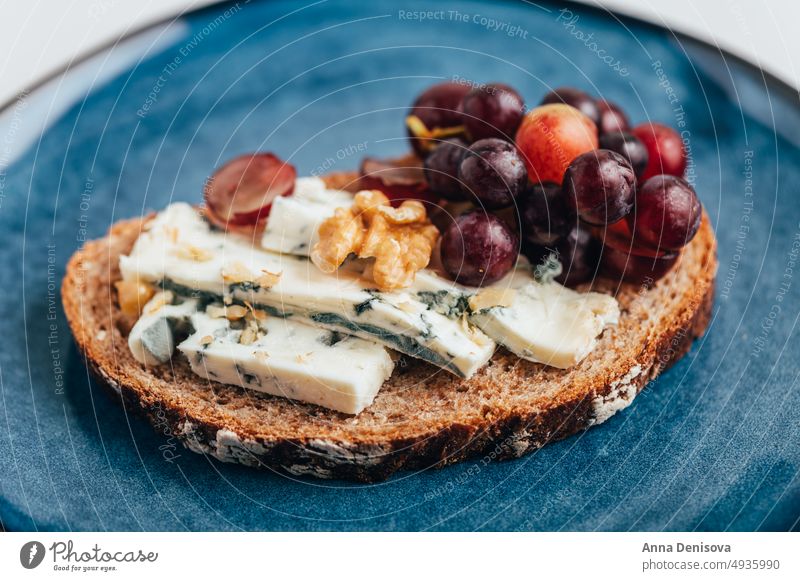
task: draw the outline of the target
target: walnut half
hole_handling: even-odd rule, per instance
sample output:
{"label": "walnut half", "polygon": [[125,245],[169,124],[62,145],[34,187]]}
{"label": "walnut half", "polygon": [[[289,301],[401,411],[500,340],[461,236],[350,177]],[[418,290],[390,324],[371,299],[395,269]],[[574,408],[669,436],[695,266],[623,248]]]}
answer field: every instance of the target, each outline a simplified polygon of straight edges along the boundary
{"label": "walnut half", "polygon": [[387,197],[381,191],[371,190],[357,193],[351,208],[338,208],[334,215],[323,222],[319,229],[319,240],[312,250],[311,259],[323,272],[334,273],[351,253],[361,258],[375,258],[371,276],[380,290],[391,290],[406,287],[413,283],[417,271],[427,266],[438,237],[438,231],[428,219],[424,205],[420,201],[406,200],[397,208],[392,207]]}

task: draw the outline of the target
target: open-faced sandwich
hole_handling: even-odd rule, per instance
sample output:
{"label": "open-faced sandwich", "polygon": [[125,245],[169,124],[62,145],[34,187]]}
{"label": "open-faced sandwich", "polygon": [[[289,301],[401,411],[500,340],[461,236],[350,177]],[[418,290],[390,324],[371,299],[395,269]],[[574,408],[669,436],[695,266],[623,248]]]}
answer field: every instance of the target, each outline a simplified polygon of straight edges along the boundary
{"label": "open-faced sandwich", "polygon": [[682,177],[687,160],[677,132],[650,122],[632,129],[620,108],[573,89],[557,89],[526,114],[521,96],[508,86],[442,83],[420,95],[406,119],[414,154],[392,162],[365,159],[359,172],[297,178],[294,167],[269,153],[243,155],[220,168],[207,180],[203,205],[175,203],[152,215],[115,224],[106,238],[88,243],[70,260],[63,286],[63,303],[77,342],[92,368],[127,404],[169,430],[189,448],[224,460],[317,476],[378,480],[397,470],[442,465],[475,456],[496,459],[516,457],[605,420],[630,403],[645,384],[685,352],[709,322],[716,265],[714,233],[691,186]]}

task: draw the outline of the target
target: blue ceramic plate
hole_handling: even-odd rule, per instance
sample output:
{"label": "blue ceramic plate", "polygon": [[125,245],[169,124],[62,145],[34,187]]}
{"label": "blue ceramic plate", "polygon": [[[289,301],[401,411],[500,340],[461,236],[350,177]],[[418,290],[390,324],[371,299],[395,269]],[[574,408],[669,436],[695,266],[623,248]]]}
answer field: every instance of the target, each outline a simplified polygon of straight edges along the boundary
{"label": "blue ceramic plate", "polygon": [[[2,279],[0,376],[0,520],[7,529],[340,530],[370,529],[547,530],[784,530],[797,526],[800,509],[800,414],[798,317],[800,300],[800,208],[796,192],[800,177],[798,96],[754,68],[668,31],[572,4],[438,2],[435,14],[419,15],[429,5],[380,1],[366,3],[277,1],[219,5],[140,32],[7,105],[0,119],[0,275]],[[534,105],[550,86],[575,85],[620,103],[637,123],[651,118],[681,129],[691,156],[690,174],[720,239],[717,301],[709,331],[680,362],[608,423],[513,462],[470,462],[445,469],[403,474],[374,486],[298,479],[219,463],[176,447],[173,440],[126,412],[92,380],[73,343],[60,306],[59,286],[66,261],[84,239],[102,236],[112,222],[179,200],[197,201],[209,170],[234,155],[260,149],[275,150],[305,173],[356,168],[362,155],[387,156],[405,152],[403,113],[416,94],[434,81],[455,78],[509,82]]]}

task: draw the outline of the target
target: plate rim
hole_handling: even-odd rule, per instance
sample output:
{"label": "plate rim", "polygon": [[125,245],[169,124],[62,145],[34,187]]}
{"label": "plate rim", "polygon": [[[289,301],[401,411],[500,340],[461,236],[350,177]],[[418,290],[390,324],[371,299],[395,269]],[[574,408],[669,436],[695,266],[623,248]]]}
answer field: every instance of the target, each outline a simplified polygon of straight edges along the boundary
{"label": "plate rim", "polygon": [[[157,28],[173,24],[178,20],[205,12],[218,10],[221,6],[237,4],[237,0],[217,0],[207,5],[178,12],[141,25],[116,38],[103,43],[50,72],[28,83],[13,96],[0,103],[0,115],[12,107],[23,97],[40,90],[51,81],[69,73],[83,63],[112,49],[120,43]],[[626,20],[654,29],[668,32],[679,42],[693,43],[715,51],[726,61],[731,61],[761,75],[767,88],[772,87],[786,97],[796,100],[800,92],[800,87],[795,88],[788,82],[747,59],[691,34],[675,30],[644,19],[638,16],[631,15],[594,5],[571,0],[562,0],[563,4],[585,10],[621,21]],[[506,0],[506,3],[516,3],[527,4],[527,0]],[[549,3],[555,0],[544,0]],[[263,2],[269,0],[257,0]]]}

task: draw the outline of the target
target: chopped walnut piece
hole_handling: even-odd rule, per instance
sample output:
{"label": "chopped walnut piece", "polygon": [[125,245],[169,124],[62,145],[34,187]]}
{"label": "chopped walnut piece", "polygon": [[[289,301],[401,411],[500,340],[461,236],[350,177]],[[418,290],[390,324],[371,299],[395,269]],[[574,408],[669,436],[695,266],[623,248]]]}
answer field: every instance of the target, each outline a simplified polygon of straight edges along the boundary
{"label": "chopped walnut piece", "polygon": [[138,318],[144,306],[155,294],[155,289],[152,285],[142,282],[138,280],[121,280],[115,283],[120,309],[125,316]]}
{"label": "chopped walnut piece", "polygon": [[364,258],[376,257],[379,248],[384,241],[391,239],[390,230],[391,227],[388,221],[381,215],[377,215],[372,218],[363,240],[361,246],[358,250],[359,257]]}
{"label": "chopped walnut piece", "polygon": [[390,206],[378,206],[378,212],[386,218],[389,223],[397,225],[424,222],[427,217],[424,205],[420,201],[406,200],[397,208]]}
{"label": "chopped walnut piece", "polygon": [[205,346],[210,345],[213,341],[213,337],[210,335],[205,335],[199,341],[201,345]]}
{"label": "chopped walnut piece", "polygon": [[379,190],[365,190],[357,193],[354,197],[353,207],[356,211],[356,214],[365,213],[369,216],[373,215],[379,211],[380,206],[390,205],[388,197]]}
{"label": "chopped walnut piece", "polygon": [[311,255],[312,261],[324,272],[333,273],[351,253],[361,258],[375,258],[372,273],[374,281],[381,290],[391,290],[408,286],[413,283],[417,271],[427,266],[438,237],[438,231],[427,218],[425,207],[420,201],[406,200],[397,208],[392,207],[387,197],[381,191],[371,190],[357,193],[352,208],[339,208],[332,217],[323,222],[319,230],[320,241],[313,247]]}
{"label": "chopped walnut piece", "polygon": [[261,309],[255,309],[251,303],[247,301],[244,301],[245,305],[248,309],[250,313],[249,313],[255,321],[262,321],[266,320],[268,316],[267,312]]}
{"label": "chopped walnut piece", "polygon": [[262,273],[255,281],[260,287],[265,288],[270,288],[277,284],[282,276],[282,272],[274,273],[262,269]]}
{"label": "chopped walnut piece", "polygon": [[438,231],[433,225],[421,226],[414,224],[402,228],[394,237],[385,239],[375,254],[376,261],[373,270],[373,278],[381,289],[393,289],[407,287],[414,282],[416,272],[426,267],[429,261],[438,236]]}
{"label": "chopped walnut piece", "polygon": [[325,273],[334,273],[350,254],[360,247],[364,238],[364,227],[361,220],[354,215],[352,209],[342,208],[337,208],[333,216],[324,221],[319,228],[320,241],[313,247],[311,256],[313,263]]}
{"label": "chopped walnut piece", "polygon": [[239,343],[243,345],[250,345],[254,343],[258,338],[258,331],[251,326],[249,326],[242,331],[239,339]]}
{"label": "chopped walnut piece", "polygon": [[248,311],[246,308],[239,305],[233,305],[226,307],[225,315],[227,319],[231,321],[235,321],[241,319],[247,315]]}
{"label": "chopped walnut piece", "polygon": [[252,272],[243,263],[236,261],[222,268],[221,274],[224,282],[228,284],[236,284],[244,282],[253,282],[254,278]]}

